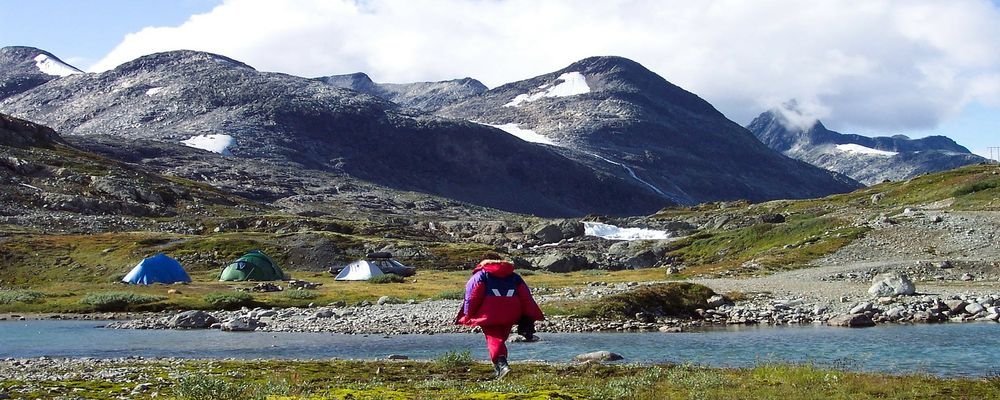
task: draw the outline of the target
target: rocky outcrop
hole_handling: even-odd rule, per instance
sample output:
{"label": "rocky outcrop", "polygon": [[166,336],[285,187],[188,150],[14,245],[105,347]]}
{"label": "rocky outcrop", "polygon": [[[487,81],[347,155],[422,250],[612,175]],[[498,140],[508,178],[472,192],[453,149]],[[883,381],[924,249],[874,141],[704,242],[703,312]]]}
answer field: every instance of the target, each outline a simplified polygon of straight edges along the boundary
{"label": "rocky outcrop", "polygon": [[793,103],[782,108],[764,112],[746,127],[759,139],[769,147],[790,157],[804,161],[816,166],[844,174],[867,185],[877,184],[887,180],[899,181],[923,174],[956,168],[964,165],[986,162],[985,158],[973,154],[966,148],[943,136],[931,136],[919,139],[913,139],[900,135],[889,137],[869,137],[858,135],[844,134],[827,129],[819,120],[808,126],[797,126],[785,115],[799,113]]}

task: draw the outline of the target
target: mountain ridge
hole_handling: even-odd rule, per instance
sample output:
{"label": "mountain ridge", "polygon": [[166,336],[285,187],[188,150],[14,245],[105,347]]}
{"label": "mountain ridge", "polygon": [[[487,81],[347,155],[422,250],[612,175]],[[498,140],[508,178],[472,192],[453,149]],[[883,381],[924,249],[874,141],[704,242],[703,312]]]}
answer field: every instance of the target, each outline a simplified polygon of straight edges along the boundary
{"label": "mountain ridge", "polygon": [[758,115],[747,127],[761,142],[786,155],[817,166],[842,173],[868,185],[889,181],[905,180],[924,173],[941,171],[975,163],[986,162],[985,158],[973,154],[966,148],[944,136],[930,136],[918,139],[911,139],[904,135],[896,135],[889,137],[870,137],[853,134],[844,134],[830,130],[818,119],[806,128],[791,124],[784,112],[796,112],[795,108],[787,110],[773,109]]}

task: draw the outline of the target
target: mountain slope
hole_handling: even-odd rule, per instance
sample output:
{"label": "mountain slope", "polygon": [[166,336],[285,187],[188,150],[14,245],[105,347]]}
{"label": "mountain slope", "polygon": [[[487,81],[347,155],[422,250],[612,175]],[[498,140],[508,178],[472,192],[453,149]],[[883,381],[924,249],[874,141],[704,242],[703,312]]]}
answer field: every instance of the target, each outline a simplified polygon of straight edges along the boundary
{"label": "mountain slope", "polygon": [[68,135],[109,135],[130,141],[146,139],[193,146],[239,157],[298,164],[302,168],[343,174],[392,189],[420,192],[510,211],[556,216],[593,213],[638,214],[654,211],[670,203],[620,177],[594,170],[548,148],[521,141],[499,130],[466,122],[446,120],[426,115],[412,115],[392,102],[313,80],[283,74],[259,72],[243,63],[218,55],[189,51],[176,51],[145,56],[100,74],[73,75],[1,101],[0,111],[44,123]]}
{"label": "mountain slope", "polygon": [[378,97],[409,107],[428,112],[432,112],[467,98],[479,95],[489,89],[480,82],[471,78],[466,78],[435,82],[423,82],[396,84],[388,83],[375,83],[365,73],[355,73],[353,74],[339,75],[317,78],[315,79],[337,87],[347,88]]}
{"label": "mountain slope", "polygon": [[440,111],[439,115],[499,126],[514,132],[529,131],[561,147],[562,152],[582,162],[640,183],[649,190],[681,203],[739,199],[758,201],[780,198],[804,198],[849,191],[858,186],[852,180],[782,156],[764,146],[742,127],[727,119],[707,102],[667,81],[634,61],[618,57],[592,57],[577,62],[561,70],[526,80],[503,85]]}
{"label": "mountain slope", "polygon": [[81,73],[78,69],[63,62],[52,54],[36,48],[21,46],[0,47],[0,100],[31,89],[62,76]]}
{"label": "mountain slope", "polygon": [[890,137],[871,137],[849,134],[842,134],[828,129],[818,120],[806,128],[794,126],[783,113],[796,111],[792,108],[784,111],[773,110],[762,113],[747,126],[764,144],[786,155],[826,169],[842,173],[868,185],[888,180],[893,181],[903,180],[926,173],[946,170],[986,161],[983,157],[977,156],[945,136],[931,136],[915,140],[901,135]]}
{"label": "mountain slope", "polygon": [[[62,231],[81,232],[147,229],[151,230],[188,232],[195,229],[179,221],[176,217],[205,215],[207,207],[240,205],[245,210],[259,209],[258,205],[239,197],[226,194],[207,186],[180,179],[162,176],[145,168],[121,163],[71,146],[50,128],[5,115],[0,113],[0,224],[52,233]],[[154,217],[174,217],[172,221],[155,221]]]}

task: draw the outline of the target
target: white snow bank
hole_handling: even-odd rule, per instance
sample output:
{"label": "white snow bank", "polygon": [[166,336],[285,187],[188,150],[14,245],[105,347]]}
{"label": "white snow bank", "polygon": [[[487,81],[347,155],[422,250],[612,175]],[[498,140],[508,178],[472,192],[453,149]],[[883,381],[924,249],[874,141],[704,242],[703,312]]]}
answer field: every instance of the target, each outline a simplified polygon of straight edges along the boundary
{"label": "white snow bank", "polygon": [[500,129],[527,142],[538,143],[552,145],[557,145],[547,137],[537,133],[535,131],[528,129],[522,129],[518,127],[518,124],[514,123],[510,123],[506,124],[498,125],[483,124]]}
{"label": "white snow bank", "polygon": [[153,96],[161,92],[166,89],[163,87],[154,87],[149,89],[144,93],[148,96]]}
{"label": "white snow bank", "polygon": [[34,58],[37,68],[44,74],[63,77],[69,75],[82,73],[82,71],[61,62],[44,54],[40,54]]}
{"label": "white snow bank", "polygon": [[520,94],[508,103],[503,106],[508,107],[517,107],[524,103],[538,100],[544,97],[564,97],[588,93],[590,92],[590,88],[587,84],[584,75],[579,72],[569,72],[561,75],[557,78],[558,84],[553,85],[549,84],[544,84],[538,88],[546,90],[530,94]]}
{"label": "white snow bank", "polygon": [[863,146],[856,144],[836,144],[836,149],[843,152],[868,155],[888,157],[894,156],[898,154],[897,152],[879,150]]}
{"label": "white snow bank", "polygon": [[595,222],[584,222],[585,230],[585,235],[601,237],[605,239],[620,240],[649,240],[670,239],[669,233],[665,231],[654,230],[639,228],[621,228],[607,224]]}
{"label": "white snow bank", "polygon": [[180,142],[184,145],[225,155],[233,155],[227,148],[235,143],[233,136],[222,134],[211,134],[209,135],[201,135],[190,138]]}

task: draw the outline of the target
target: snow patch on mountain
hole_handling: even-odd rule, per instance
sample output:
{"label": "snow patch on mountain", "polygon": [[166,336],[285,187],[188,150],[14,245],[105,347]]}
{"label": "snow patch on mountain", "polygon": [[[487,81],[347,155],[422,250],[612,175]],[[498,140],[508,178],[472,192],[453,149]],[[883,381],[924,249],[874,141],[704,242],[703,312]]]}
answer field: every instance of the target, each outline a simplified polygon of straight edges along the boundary
{"label": "snow patch on mountain", "polygon": [[879,150],[856,144],[851,143],[849,144],[840,144],[836,145],[836,149],[842,152],[875,156],[886,157],[891,157],[897,155],[897,152]]}
{"label": "snow patch on mountain", "polygon": [[622,228],[612,225],[595,222],[583,222],[585,229],[585,235],[590,236],[594,236],[612,240],[661,240],[670,238],[670,234],[666,231],[654,230],[639,228]]}
{"label": "snow patch on mountain", "polygon": [[525,141],[533,143],[538,143],[550,145],[558,145],[547,137],[537,133],[535,131],[528,129],[522,129],[518,127],[518,124],[514,123],[509,123],[500,125],[484,124],[485,125],[500,129],[508,133]]}
{"label": "snow patch on mountain", "polygon": [[144,93],[148,96],[153,96],[161,92],[166,89],[163,87],[154,87],[149,89]]}
{"label": "snow patch on mountain", "polygon": [[504,105],[504,107],[517,107],[525,103],[535,101],[545,97],[564,97],[588,93],[591,91],[583,74],[579,72],[569,72],[561,75],[555,80],[560,82],[554,85],[550,83],[539,86],[539,89],[545,89],[544,91],[528,94],[521,94],[517,96],[512,100]]}
{"label": "snow patch on mountain", "polygon": [[192,147],[228,156],[232,155],[228,148],[236,142],[232,136],[223,134],[210,134],[208,135],[200,135],[181,141],[181,143],[189,147]]}
{"label": "snow patch on mountain", "polygon": [[45,54],[39,54],[34,59],[37,68],[44,74],[63,77],[69,75],[82,73],[82,71],[61,62]]}

